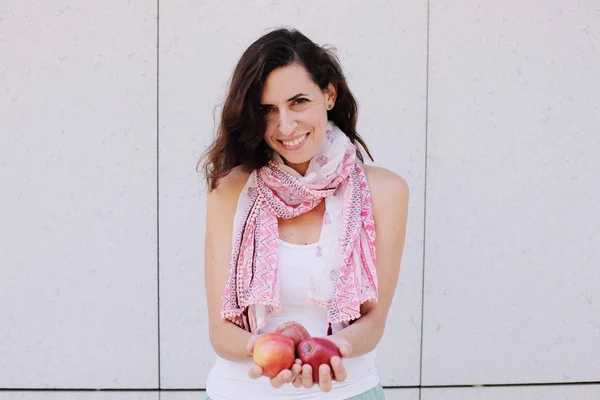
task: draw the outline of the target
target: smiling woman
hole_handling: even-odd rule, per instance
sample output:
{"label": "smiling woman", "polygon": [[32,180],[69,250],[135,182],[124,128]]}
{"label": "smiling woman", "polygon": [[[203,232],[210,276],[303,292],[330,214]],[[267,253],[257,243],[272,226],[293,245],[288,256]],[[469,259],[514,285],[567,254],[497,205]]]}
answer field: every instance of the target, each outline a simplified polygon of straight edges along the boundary
{"label": "smiling woman", "polygon": [[[294,117],[302,115],[302,111],[310,110],[311,123],[320,122],[322,138],[326,121],[332,121],[348,137],[351,143],[361,145],[372,160],[371,155],[363,140],[356,131],[357,115],[357,103],[348,86],[338,59],[330,49],[318,46],[298,31],[281,29],[271,32],[258,39],[244,52],[235,69],[224,105],[216,139],[204,154],[201,160],[209,188],[214,189],[218,180],[228,174],[234,167],[239,166],[248,172],[264,167],[273,157],[273,149],[264,138],[269,127],[272,135],[274,127],[278,127],[281,120],[288,125],[280,127],[287,132],[291,129],[295,138],[290,137],[282,132],[279,139],[297,139],[305,132],[299,132]],[[363,157],[357,146],[357,156],[362,163]]]}
{"label": "smiling woman", "polygon": [[[205,384],[210,399],[384,399],[375,364],[375,349],[382,335],[397,281],[404,244],[408,203],[408,187],[403,178],[387,170],[364,165],[359,145],[371,156],[364,142],[356,131],[357,108],[338,61],[332,52],[314,43],[297,31],[282,29],[263,35],[245,51],[235,69],[215,140],[202,157],[208,186],[205,255],[205,273],[210,341],[218,356]],[[283,367],[275,345],[268,355],[256,340],[266,334],[277,336],[279,328],[290,321],[306,330],[321,347],[336,350],[315,356],[310,363],[305,357]],[[266,365],[264,360],[277,360],[278,366]]]}

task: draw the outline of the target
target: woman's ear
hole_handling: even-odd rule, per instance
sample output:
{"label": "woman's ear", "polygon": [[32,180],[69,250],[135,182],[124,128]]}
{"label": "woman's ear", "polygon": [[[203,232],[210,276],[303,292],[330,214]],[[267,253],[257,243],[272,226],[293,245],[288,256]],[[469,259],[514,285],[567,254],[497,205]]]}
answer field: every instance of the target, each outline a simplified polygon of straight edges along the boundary
{"label": "woman's ear", "polygon": [[331,83],[329,83],[327,87],[325,89],[325,96],[326,104],[330,104],[335,105],[335,104],[337,97],[337,88]]}

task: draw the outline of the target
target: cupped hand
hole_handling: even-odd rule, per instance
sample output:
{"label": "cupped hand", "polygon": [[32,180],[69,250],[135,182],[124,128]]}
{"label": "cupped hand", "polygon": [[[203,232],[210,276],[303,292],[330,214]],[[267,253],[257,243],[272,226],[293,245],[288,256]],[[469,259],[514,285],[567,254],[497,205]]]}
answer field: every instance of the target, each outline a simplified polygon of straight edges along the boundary
{"label": "cupped hand", "polygon": [[[270,378],[270,382],[273,387],[278,388],[282,386],[286,383],[292,382],[302,373],[301,360],[297,358],[291,368],[292,369],[285,369],[281,371],[277,376]],[[253,364],[248,373],[249,377],[252,379],[257,379],[262,376],[263,376],[261,367],[255,363]],[[249,353],[253,353],[255,343],[259,336],[254,334],[249,340],[246,348]]]}
{"label": "cupped hand", "polygon": [[[330,359],[331,367],[326,364],[319,365],[319,386],[321,391],[328,392],[331,390],[333,381],[342,382],[347,378],[347,374],[341,358],[337,356],[335,356]],[[312,367],[308,364],[303,364],[301,367],[301,373],[296,378],[292,380],[292,384],[297,388],[302,387],[309,388],[314,385]],[[349,357],[351,353],[351,345],[347,340],[331,336],[327,336],[326,338],[334,343],[338,348],[342,357]]]}

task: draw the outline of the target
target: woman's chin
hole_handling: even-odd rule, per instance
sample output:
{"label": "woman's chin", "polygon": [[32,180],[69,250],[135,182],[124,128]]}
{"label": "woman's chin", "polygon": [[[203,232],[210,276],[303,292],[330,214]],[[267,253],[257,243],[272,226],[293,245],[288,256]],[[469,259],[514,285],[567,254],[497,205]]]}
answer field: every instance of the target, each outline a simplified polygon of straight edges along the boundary
{"label": "woman's chin", "polygon": [[314,156],[314,152],[306,151],[284,151],[286,150],[280,152],[280,154],[285,161],[290,164],[303,164],[309,162]]}
{"label": "woman's chin", "polygon": [[310,162],[310,159],[311,161],[312,157],[283,157],[286,162],[287,163],[291,165],[296,164],[302,164]]}
{"label": "woman's chin", "polygon": [[312,157],[300,157],[296,156],[290,157],[285,157],[283,154],[282,157],[285,164],[290,167],[297,170],[306,170],[309,164]]}

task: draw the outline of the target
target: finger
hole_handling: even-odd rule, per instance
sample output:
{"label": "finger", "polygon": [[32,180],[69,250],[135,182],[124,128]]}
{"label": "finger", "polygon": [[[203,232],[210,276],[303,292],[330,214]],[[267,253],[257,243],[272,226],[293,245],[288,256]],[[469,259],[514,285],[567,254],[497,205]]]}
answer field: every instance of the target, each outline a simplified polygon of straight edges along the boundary
{"label": "finger", "polygon": [[302,365],[302,363],[301,359],[296,359],[295,361],[295,365],[296,364]]}
{"label": "finger", "polygon": [[256,364],[253,364],[253,365],[250,369],[248,374],[251,379],[256,379],[262,376],[262,368]]}
{"label": "finger", "polygon": [[292,385],[297,388],[303,387],[302,386],[302,375],[300,374],[293,380]]}
{"label": "finger", "polygon": [[347,376],[347,374],[341,358],[337,356],[335,356],[331,358],[331,364],[335,381],[340,382],[346,380]]}
{"label": "finger", "polygon": [[290,382],[291,375],[291,371],[288,369],[284,369],[286,370],[281,371],[277,376],[271,379],[271,385],[276,388],[283,386],[283,384]]}
{"label": "finger", "polygon": [[322,392],[328,392],[331,390],[332,384],[331,371],[328,365],[326,364],[322,364],[319,368],[319,386]]}
{"label": "finger", "polygon": [[301,377],[302,381],[302,386],[306,388],[311,388],[314,384],[312,376],[312,368],[309,364],[306,364],[302,365],[302,373]]}
{"label": "finger", "polygon": [[352,351],[352,347],[350,343],[346,341],[346,342],[343,346],[342,345],[343,349],[340,349],[340,354],[341,352],[342,357],[348,357],[351,355]]}
{"label": "finger", "polygon": [[297,363],[293,364],[291,370],[292,374],[290,380],[290,382],[294,382],[299,375],[301,374],[302,370],[302,366],[299,364],[295,364]]}

